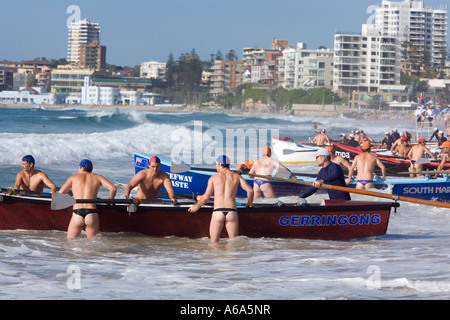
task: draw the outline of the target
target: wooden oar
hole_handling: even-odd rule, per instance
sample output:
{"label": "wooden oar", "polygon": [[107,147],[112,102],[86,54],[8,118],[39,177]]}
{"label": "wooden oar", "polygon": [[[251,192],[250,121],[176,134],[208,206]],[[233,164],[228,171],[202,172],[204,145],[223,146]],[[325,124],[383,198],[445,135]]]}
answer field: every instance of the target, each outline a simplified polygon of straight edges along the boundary
{"label": "wooden oar", "polygon": [[420,174],[424,175],[431,174],[450,174],[450,170],[446,170],[444,171],[428,171],[410,172],[399,172],[398,174],[416,174]]}
{"label": "wooden oar", "polygon": [[50,193],[43,193],[35,191],[24,190],[18,189],[17,190],[13,188],[10,187],[5,189],[3,188],[1,188],[1,193],[8,195],[17,195],[35,197],[48,197],[52,194]]}
{"label": "wooden oar", "polygon": [[[180,163],[172,162],[171,169],[171,173],[182,173],[190,171],[200,171],[213,172],[217,172],[216,169],[202,168],[198,168],[194,167],[194,168],[186,164],[182,163]],[[293,175],[298,176],[309,177],[313,177],[313,178],[317,177],[317,174],[305,173],[292,173]],[[288,176],[291,174],[289,173],[286,175]]]}
{"label": "wooden oar", "polygon": [[[444,203],[432,201],[413,198],[401,196],[387,194],[378,192],[357,189],[345,187],[334,186],[330,185],[322,184],[321,188],[325,189],[345,192],[358,194],[375,197],[383,198],[397,201],[398,200],[408,202],[421,204],[438,207],[446,208],[450,208],[450,203]],[[313,186],[313,184],[309,182],[297,180],[291,180],[277,177],[258,175],[253,175],[256,177],[262,178],[264,179],[280,181],[308,186]]]}
{"label": "wooden oar", "polygon": [[[52,194],[51,210],[63,210],[71,207],[76,204],[119,204],[140,205],[142,200],[136,199],[76,199],[69,195],[58,193]],[[158,202],[161,203],[161,201]]]}

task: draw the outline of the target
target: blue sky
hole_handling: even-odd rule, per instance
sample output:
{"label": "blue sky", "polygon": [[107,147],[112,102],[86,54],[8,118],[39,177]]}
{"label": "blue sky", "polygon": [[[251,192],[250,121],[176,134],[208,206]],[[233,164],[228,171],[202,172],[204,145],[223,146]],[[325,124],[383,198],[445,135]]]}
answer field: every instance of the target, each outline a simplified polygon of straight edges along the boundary
{"label": "blue sky", "polygon": [[[312,50],[322,45],[332,48],[334,31],[360,32],[362,24],[370,18],[371,13],[367,13],[369,6],[382,3],[377,0],[319,0],[315,1],[291,0],[230,0],[226,1],[212,0],[69,0],[15,0],[0,3],[0,59],[19,61],[33,59],[37,57],[56,58],[65,58],[67,54],[67,21],[71,15],[66,12],[70,5],[79,6],[81,13],[81,18],[100,23],[102,29],[101,38],[102,44],[107,46],[107,63],[132,66],[151,60],[166,62],[170,52],[177,58],[182,54],[195,49],[202,59],[206,60],[219,50],[224,54],[233,49],[242,59],[242,48],[247,47],[270,47],[272,38],[288,40],[293,46],[298,42],[305,42]],[[445,4],[447,0],[425,0],[425,5],[435,7]]]}

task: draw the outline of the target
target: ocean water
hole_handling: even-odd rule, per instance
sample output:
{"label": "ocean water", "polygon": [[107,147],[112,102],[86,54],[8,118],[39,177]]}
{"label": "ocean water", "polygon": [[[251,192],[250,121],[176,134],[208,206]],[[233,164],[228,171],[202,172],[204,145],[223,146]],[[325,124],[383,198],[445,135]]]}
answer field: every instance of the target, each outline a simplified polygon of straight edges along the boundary
{"label": "ocean water", "polygon": [[[243,300],[362,299],[391,299],[406,300],[437,299],[450,299],[450,276],[448,272],[450,257],[450,210],[402,202],[397,212],[392,214],[387,236],[341,242],[238,237],[212,246],[208,239],[154,238],[131,234],[101,234],[90,242],[82,238],[68,242],[65,232],[0,231],[0,299],[60,299]],[[12,186],[24,155],[31,154],[36,158],[36,168],[46,172],[57,185],[62,185],[70,175],[76,173],[80,159],[89,158],[94,162],[94,171],[113,181],[128,182],[134,175],[133,156],[135,152],[170,158],[186,136],[191,138],[193,159],[197,161],[201,155],[207,167],[214,151],[227,144],[227,132],[235,133],[242,129],[257,133],[260,145],[272,134],[304,141],[314,134],[313,124],[326,129],[331,138],[337,138],[341,132],[362,129],[378,141],[382,139],[385,131],[396,128],[413,132],[415,128],[412,120],[379,120],[329,119],[287,116],[229,115],[198,113],[154,113],[142,111],[74,109],[50,110],[35,108],[31,109],[0,109],[0,184],[3,188]],[[232,143],[237,160],[239,154],[252,155],[237,139]],[[300,172],[317,170],[314,165],[291,167]],[[384,200],[353,195],[354,199]],[[314,196],[309,202],[320,201],[322,196]],[[225,137],[223,142],[216,138],[221,134]]]}

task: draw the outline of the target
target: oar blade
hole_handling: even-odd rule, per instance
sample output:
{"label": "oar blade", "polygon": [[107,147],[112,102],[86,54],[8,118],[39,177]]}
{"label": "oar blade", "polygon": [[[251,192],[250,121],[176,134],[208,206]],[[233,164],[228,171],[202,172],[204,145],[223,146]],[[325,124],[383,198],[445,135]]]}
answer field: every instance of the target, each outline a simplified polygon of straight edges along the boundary
{"label": "oar blade", "polygon": [[62,210],[69,208],[76,204],[76,200],[72,197],[66,194],[56,193],[52,194],[51,210],[55,211]]}
{"label": "oar blade", "polygon": [[171,173],[183,173],[188,171],[192,169],[191,168],[189,165],[182,163],[172,161],[171,166]]}

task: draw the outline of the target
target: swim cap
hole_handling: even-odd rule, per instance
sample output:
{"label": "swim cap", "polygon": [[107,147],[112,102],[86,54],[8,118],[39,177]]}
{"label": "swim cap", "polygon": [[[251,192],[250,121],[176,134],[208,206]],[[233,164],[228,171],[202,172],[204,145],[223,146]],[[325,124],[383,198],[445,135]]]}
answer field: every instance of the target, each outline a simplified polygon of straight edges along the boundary
{"label": "swim cap", "polygon": [[22,160],[23,161],[30,163],[32,163],[34,166],[35,162],[35,158],[34,160],[33,156],[29,155],[25,156],[24,156]]}
{"label": "swim cap", "polygon": [[220,164],[223,167],[229,167],[231,162],[230,163],[230,159],[226,156],[224,155],[217,157],[216,163]]}
{"label": "swim cap", "polygon": [[81,161],[79,166],[85,169],[87,170],[85,171],[92,172],[93,168],[93,165],[91,161],[87,159],[85,159]]}
{"label": "swim cap", "polygon": [[449,141],[445,141],[441,146],[438,147],[441,149],[446,148],[450,148],[450,143]]}
{"label": "swim cap", "polygon": [[156,156],[152,156],[154,157],[150,158],[149,163],[155,163],[160,164],[161,162],[160,158]]}
{"label": "swim cap", "polygon": [[371,148],[371,143],[368,141],[364,141],[362,145],[362,149],[365,150],[367,150]]}
{"label": "swim cap", "polygon": [[418,141],[421,143],[426,142],[425,138],[420,138]]}
{"label": "swim cap", "polygon": [[327,149],[331,152],[329,153],[335,153],[334,147],[332,146],[327,146],[326,149]]}
{"label": "swim cap", "polygon": [[271,153],[271,149],[269,147],[265,147],[263,150],[263,155],[269,155],[270,157]]}

